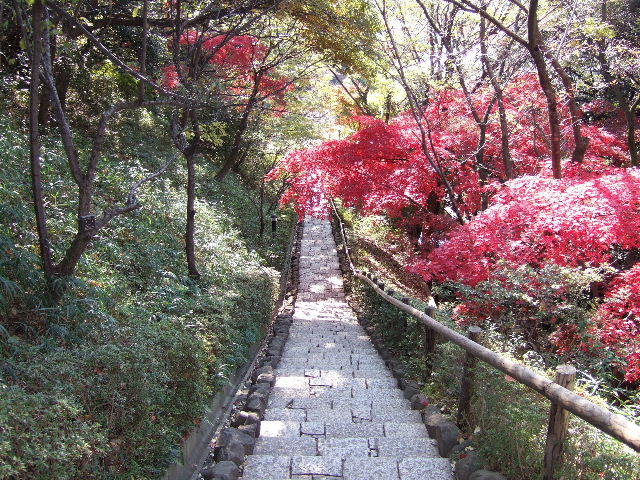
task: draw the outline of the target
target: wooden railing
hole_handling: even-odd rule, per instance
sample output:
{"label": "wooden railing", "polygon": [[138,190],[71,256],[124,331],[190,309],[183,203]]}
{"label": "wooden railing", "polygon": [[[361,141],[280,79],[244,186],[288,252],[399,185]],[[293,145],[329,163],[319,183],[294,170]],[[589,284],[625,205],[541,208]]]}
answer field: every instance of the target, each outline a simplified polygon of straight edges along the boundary
{"label": "wooden railing", "polygon": [[[470,339],[435,320],[432,316],[409,305],[409,299],[405,297],[399,299],[394,297],[395,292],[385,287],[384,283],[372,274],[357,269],[352,261],[342,220],[333,201],[332,206],[338,225],[349,267],[354,276],[368,283],[378,295],[401,310],[421,321],[424,327],[425,339],[434,338],[434,332],[464,349],[468,359],[473,356],[539,393],[552,402],[545,458],[545,472],[544,479],[552,479],[554,467],[559,463],[563,439],[566,432],[567,418],[565,410],[574,414],[594,426],[601,431],[622,442],[636,451],[640,452],[640,427],[623,416],[601,407],[571,391],[576,370],[572,367],[564,366],[559,367],[557,379],[562,385],[534,372],[525,366],[512,361],[474,341],[478,332],[470,331]],[[462,398],[458,410],[460,418],[468,409],[469,399]],[[471,397],[463,383],[462,396]],[[435,342],[431,340],[424,343],[433,346]],[[426,310],[431,313],[431,309]]]}

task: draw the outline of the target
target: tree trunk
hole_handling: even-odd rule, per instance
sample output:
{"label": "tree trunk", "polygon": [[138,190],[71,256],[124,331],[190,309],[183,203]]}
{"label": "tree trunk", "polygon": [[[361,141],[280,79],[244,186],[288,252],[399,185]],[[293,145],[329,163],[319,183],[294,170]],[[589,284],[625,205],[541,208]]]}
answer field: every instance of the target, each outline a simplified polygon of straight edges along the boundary
{"label": "tree trunk", "polygon": [[195,149],[190,149],[186,156],[187,166],[187,211],[185,241],[187,262],[189,275],[193,277],[198,278],[200,274],[197,268],[195,253],[195,193],[196,188],[195,169]]}
{"label": "tree trunk", "polygon": [[554,69],[561,79],[567,96],[568,104],[572,121],[572,127],[575,146],[572,155],[572,161],[579,163],[583,162],[589,143],[589,138],[583,136],[581,128],[582,120],[579,109],[576,102],[574,89],[572,81],[564,69],[554,57],[547,51],[546,54],[549,58]]}
{"label": "tree trunk", "polygon": [[[50,125],[51,115],[50,116],[51,102],[51,93],[49,88],[45,85],[43,85],[39,107],[38,120],[41,127],[46,130]],[[56,53],[56,38],[53,34],[49,44],[50,46],[50,54],[53,65]]]}
{"label": "tree trunk", "polygon": [[254,86],[238,126],[231,149],[221,169],[214,176],[215,180],[221,181],[231,170],[237,162],[241,149],[243,136],[247,129],[251,112],[256,102],[257,96],[259,92],[259,86],[262,76],[262,72],[258,72],[254,81]]}
{"label": "tree trunk", "polygon": [[528,20],[528,48],[536,67],[541,87],[546,97],[548,109],[548,118],[551,135],[551,156],[553,175],[554,178],[559,179],[562,177],[561,164],[561,134],[560,119],[557,102],[556,92],[551,80],[540,44],[541,35],[538,26],[537,12],[538,0],[531,0],[530,4]]}
{"label": "tree trunk", "polygon": [[67,95],[71,80],[71,71],[65,65],[59,72],[56,78],[56,84],[59,98],[62,109],[66,112],[66,105]]}
{"label": "tree trunk", "polygon": [[[484,154],[486,147],[486,135],[487,123],[485,122],[478,125],[479,129],[479,145],[476,154],[476,161],[480,182],[480,186],[482,187],[486,186],[488,180],[489,172],[484,162]],[[489,199],[487,193],[483,192],[481,195],[481,210],[483,211],[488,208],[488,201]],[[488,107],[490,110],[491,106]]]}
{"label": "tree trunk", "polygon": [[30,96],[30,116],[29,120],[30,138],[30,158],[32,189],[34,208],[42,266],[45,275],[49,280],[53,275],[53,267],[46,220],[41,170],[41,144],[39,128],[40,86],[40,68],[42,60],[42,50],[43,18],[44,6],[41,0],[35,0],[32,10],[33,34],[33,53],[31,61]]}
{"label": "tree trunk", "polygon": [[486,44],[486,21],[484,17],[480,17],[480,36],[481,58],[491,82],[497,102],[501,134],[501,148],[503,163],[505,174],[507,180],[514,178],[513,161],[510,153],[509,138],[509,132],[507,118],[504,103],[504,97],[502,88],[497,79],[491,62],[488,57],[488,50]]}
{"label": "tree trunk", "polygon": [[390,92],[388,92],[385,100],[384,113],[384,118],[385,124],[389,124],[390,118],[391,118],[392,102],[392,97]]}
{"label": "tree trunk", "polygon": [[[630,156],[631,166],[638,166],[638,147],[635,140],[636,124],[636,111],[640,103],[640,95],[639,93],[635,101],[629,101],[629,99],[622,90],[611,72],[610,66],[606,54],[606,45],[604,40],[599,40],[596,44],[598,48],[598,53],[597,58],[600,65],[601,73],[607,85],[611,90],[619,105],[624,111],[627,124],[627,140]],[[604,23],[608,21],[607,5],[607,0],[602,0],[601,7],[601,19]]]}
{"label": "tree trunk", "polygon": [[264,210],[265,196],[265,192],[266,184],[264,176],[261,181],[260,187],[259,200],[258,210],[260,227],[259,234],[261,238],[264,234],[265,226],[265,214]]}
{"label": "tree trunk", "polygon": [[501,149],[503,161],[503,165],[505,170],[505,176],[507,180],[515,178],[513,160],[510,153],[509,138],[509,131],[502,89],[496,82],[496,86],[493,87],[497,98],[501,135]]}
{"label": "tree trunk", "polygon": [[54,267],[54,273],[56,277],[62,277],[74,275],[76,267],[82,256],[89,246],[93,238],[94,230],[82,231],[80,226],[68,249],[66,250],[65,255],[62,261]]}
{"label": "tree trunk", "polygon": [[45,135],[50,122],[50,104],[51,106],[50,90],[43,84],[39,106],[38,119],[39,125],[44,129]]}
{"label": "tree trunk", "polygon": [[[142,43],[140,55],[139,60],[139,66],[141,75],[146,76],[146,62],[147,54],[148,32],[148,0],[143,0],[142,23]],[[140,102],[144,101],[145,87],[144,82],[140,81],[138,87],[138,95]]]}
{"label": "tree trunk", "polygon": [[435,154],[436,152],[433,146],[433,142],[430,131],[427,130],[423,122],[424,114],[415,93],[406,77],[401,55],[390,26],[385,7],[378,5],[379,10],[382,16],[387,34],[390,40],[394,56],[397,61],[396,67],[400,80],[407,95],[413,118],[419,130],[421,147],[426,159],[439,177],[445,189],[453,211],[459,223],[464,224],[465,220],[460,210],[456,194],[437,157],[431,155],[430,150]]}
{"label": "tree trunk", "polygon": [[625,114],[627,121],[627,140],[629,148],[631,164],[632,167],[639,167],[638,155],[639,157],[638,146],[635,139],[637,115],[637,110],[640,103],[640,95],[637,99],[629,108],[625,109]]}

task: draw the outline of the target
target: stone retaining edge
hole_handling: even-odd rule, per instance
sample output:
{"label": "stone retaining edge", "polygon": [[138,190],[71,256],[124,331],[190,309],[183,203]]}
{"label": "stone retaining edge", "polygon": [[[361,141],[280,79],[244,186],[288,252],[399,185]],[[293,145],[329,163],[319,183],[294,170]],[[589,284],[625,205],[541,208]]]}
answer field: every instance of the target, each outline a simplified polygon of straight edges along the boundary
{"label": "stone retaining edge", "polygon": [[274,312],[272,320],[267,328],[267,332],[263,340],[251,346],[249,352],[251,360],[239,368],[230,376],[228,384],[217,394],[213,398],[200,424],[192,430],[181,446],[183,462],[171,464],[162,478],[166,480],[197,480],[203,478],[233,478],[212,476],[203,477],[202,472],[206,473],[213,469],[214,448],[224,426],[230,423],[230,418],[242,403],[243,395],[238,393],[241,388],[259,367],[264,367],[271,341],[278,336],[276,331],[282,319],[292,316],[298,285],[298,263],[303,224],[299,221],[293,230],[284,268],[282,274],[280,294]]}
{"label": "stone retaining edge", "polygon": [[252,454],[256,439],[260,433],[260,423],[263,418],[269,393],[275,382],[275,376],[273,372],[280,360],[292,320],[299,279],[299,257],[302,235],[303,223],[299,221],[292,236],[289,274],[284,285],[285,294],[282,303],[258,354],[252,363],[251,367],[234,393],[233,400],[217,430],[209,439],[213,438],[198,469],[191,475],[190,480],[234,480],[238,478],[245,456]]}

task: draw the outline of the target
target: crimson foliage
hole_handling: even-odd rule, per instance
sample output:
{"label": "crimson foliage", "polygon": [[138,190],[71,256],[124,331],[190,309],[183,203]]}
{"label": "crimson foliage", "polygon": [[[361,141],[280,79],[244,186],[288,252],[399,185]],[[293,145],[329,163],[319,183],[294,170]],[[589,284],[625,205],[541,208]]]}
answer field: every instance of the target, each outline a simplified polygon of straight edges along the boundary
{"label": "crimson foliage", "polygon": [[[490,115],[481,156],[478,129],[462,91],[454,89],[441,90],[425,104],[421,122],[427,131],[423,141],[413,116],[406,112],[388,123],[369,117],[355,117],[360,129],[347,139],[328,141],[308,149],[292,152],[268,177],[290,176],[290,186],[282,202],[295,202],[299,214],[319,214],[325,197],[340,197],[345,205],[356,207],[361,214],[383,214],[398,221],[398,225],[423,232],[407,267],[433,282],[451,280],[472,286],[488,279],[497,268],[525,266],[539,269],[549,264],[581,269],[614,262],[614,252],[640,250],[640,171],[629,168],[628,148],[616,121],[615,108],[596,102],[588,106],[591,116],[597,109],[600,122],[584,124],[583,132],[591,141],[583,163],[563,162],[563,179],[552,179],[548,135],[543,116],[547,104],[535,78],[522,75],[505,88],[505,106],[510,128],[509,146],[517,178],[506,181],[497,111]],[[612,277],[606,299],[586,332],[616,355],[621,366],[627,365],[626,380],[640,381],[640,358],[638,305],[624,298],[640,284],[636,267]],[[570,336],[566,325],[552,337],[560,352],[587,347]],[[457,205],[466,222],[462,225],[454,220],[442,175],[432,167],[437,163],[453,189]],[[561,105],[567,158],[572,150],[569,116],[565,105]],[[473,97],[477,110],[483,113],[490,103],[492,92],[484,90]],[[482,197],[489,198],[487,210],[482,211]]]}
{"label": "crimson foliage", "polygon": [[[250,94],[254,86],[259,96],[264,98],[271,97],[281,108],[285,106],[284,94],[293,89],[293,83],[284,77],[280,77],[273,72],[275,65],[270,65],[267,58],[270,53],[269,47],[260,42],[256,37],[249,35],[206,35],[194,30],[189,30],[182,35],[179,40],[180,47],[185,48],[199,49],[206,62],[211,66],[211,70],[207,69],[206,81],[214,79],[221,84],[224,94],[232,97],[236,96],[240,97]],[[176,64],[162,67],[162,85],[171,90],[180,86],[180,76]],[[173,41],[169,41],[169,48],[173,49]]]}

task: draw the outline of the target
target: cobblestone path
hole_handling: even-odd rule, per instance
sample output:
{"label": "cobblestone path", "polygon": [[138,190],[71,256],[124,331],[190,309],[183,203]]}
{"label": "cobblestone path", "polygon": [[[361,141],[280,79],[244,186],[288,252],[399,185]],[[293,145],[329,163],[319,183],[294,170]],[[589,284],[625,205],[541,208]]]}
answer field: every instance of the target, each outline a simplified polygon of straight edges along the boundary
{"label": "cobblestone path", "polygon": [[434,441],[430,439],[417,411],[411,410],[409,404],[346,302],[336,249],[329,222],[316,219],[307,219],[304,225],[300,263],[300,282],[290,334],[277,370],[275,386],[271,393],[254,454],[248,457],[244,469],[243,480],[323,479],[370,480],[448,480],[452,478],[449,460],[439,457]]}

